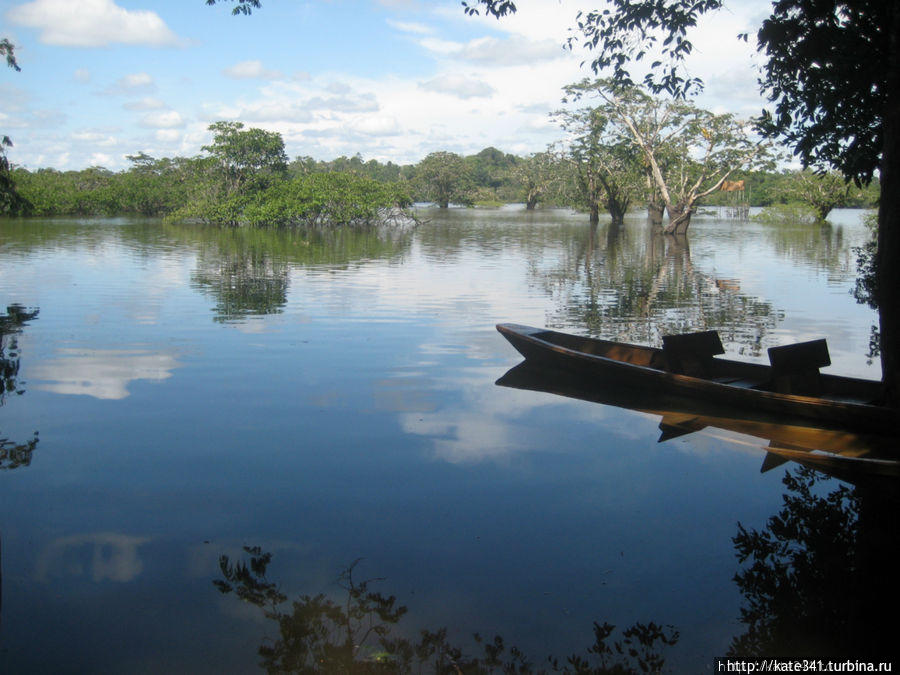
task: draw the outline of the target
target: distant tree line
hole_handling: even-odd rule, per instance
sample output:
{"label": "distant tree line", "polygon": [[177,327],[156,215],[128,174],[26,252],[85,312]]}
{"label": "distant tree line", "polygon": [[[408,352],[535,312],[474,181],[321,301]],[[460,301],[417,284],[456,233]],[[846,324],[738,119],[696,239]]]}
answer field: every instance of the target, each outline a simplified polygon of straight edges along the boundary
{"label": "distant tree line", "polygon": [[750,142],[739,122],[727,115],[715,115],[686,104],[654,99],[638,89],[613,94],[602,81],[586,81],[566,87],[567,103],[599,96],[601,104],[555,113],[568,141],[522,158],[490,146],[469,157],[443,151],[431,153],[416,164],[403,165],[355,156],[323,161],[305,155],[288,160],[281,134],[225,121],[212,124],[213,141],[196,157],[155,158],[143,152],[128,156],[129,168],[116,172],[97,166],[75,171],[10,169],[7,174],[16,199],[6,200],[3,212],[22,215],[143,215],[230,225],[270,225],[371,224],[415,202],[432,202],[440,207],[524,203],[529,210],[541,206],[571,207],[587,212],[594,223],[604,210],[618,223],[630,209],[646,209],[658,225],[667,210],[670,224],[683,221],[683,232],[698,204],[727,205],[727,195],[719,190],[725,179],[744,181],[750,206],[803,203],[822,220],[834,206],[873,206],[877,199],[877,184],[865,190],[852,187],[836,173],[821,175],[806,171],[773,170],[771,157]]}

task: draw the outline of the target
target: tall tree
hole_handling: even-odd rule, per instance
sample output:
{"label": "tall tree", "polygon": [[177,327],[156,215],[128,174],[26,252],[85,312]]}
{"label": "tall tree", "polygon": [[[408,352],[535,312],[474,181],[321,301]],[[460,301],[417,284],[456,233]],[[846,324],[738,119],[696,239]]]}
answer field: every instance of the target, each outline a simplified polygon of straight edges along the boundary
{"label": "tall tree", "polygon": [[[641,155],[610,105],[603,105],[574,110],[563,110],[555,113],[560,125],[570,135],[567,159],[572,163],[578,185],[579,200],[589,209],[591,224],[599,222],[599,212],[601,204],[609,213],[614,226],[624,223],[624,217],[633,201],[644,191]],[[565,87],[566,95],[578,98],[590,85],[587,81]]]}
{"label": "tall tree", "polygon": [[223,181],[226,195],[241,193],[252,184],[258,188],[265,188],[273,176],[283,177],[287,171],[287,158],[282,137],[278,132],[271,132],[256,128],[245,129],[242,122],[219,121],[210,125],[208,129],[214,133],[213,144],[201,148],[210,154]]}
{"label": "tall tree", "polygon": [[[665,232],[683,234],[689,227],[692,215],[700,201],[718,190],[735,169],[752,167],[767,157],[766,147],[751,138],[749,124],[738,120],[729,114],[716,115],[684,101],[653,98],[636,86],[617,86],[609,80],[584,81],[566,88],[567,99],[581,100],[586,97],[599,97],[601,104],[596,110],[597,122],[610,129],[599,145],[606,146],[606,152],[619,157],[630,146],[642,156],[652,194],[658,196],[669,217]],[[625,164],[613,163],[606,174],[611,174],[613,181],[620,181]]]}

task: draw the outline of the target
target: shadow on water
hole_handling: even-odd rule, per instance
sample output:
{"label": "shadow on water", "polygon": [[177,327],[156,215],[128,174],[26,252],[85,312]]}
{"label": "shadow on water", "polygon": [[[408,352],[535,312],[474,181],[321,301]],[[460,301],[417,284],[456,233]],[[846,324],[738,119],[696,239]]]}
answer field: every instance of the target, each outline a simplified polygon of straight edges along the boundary
{"label": "shadow on water", "polygon": [[302,595],[288,603],[288,598],[266,574],[273,555],[257,547],[244,547],[250,561],[233,562],[224,554],[220,559],[221,578],[213,582],[220,592],[235,595],[239,600],[259,607],[264,617],[277,626],[278,638],[264,640],[257,650],[261,667],[272,673],[423,673],[448,674],[561,672],[566,673],[660,673],[666,664],[662,651],[678,642],[678,631],[671,627],[637,623],[621,631],[620,637],[614,637],[616,626],[594,622],[592,644],[581,654],[573,654],[564,658],[548,657],[546,667],[535,666],[523,650],[508,645],[499,634],[488,640],[474,632],[468,649],[454,644],[448,638],[448,629],[420,629],[416,638],[407,637],[394,629],[408,610],[393,595],[387,596],[370,588],[384,579],[354,579],[358,559],[340,574],[336,584],[341,590],[337,601],[324,595]]}
{"label": "shadow on water", "polygon": [[699,401],[694,398],[688,399],[661,389],[632,386],[580,376],[576,373],[542,368],[526,361],[509,370],[495,383],[501,386],[546,393],[642,412],[659,417],[659,442],[701,431],[721,437],[734,444],[759,448],[762,459],[761,472],[765,472],[791,461],[814,468],[825,474],[854,484],[879,485],[890,493],[900,489],[900,436],[882,433],[857,432],[837,427],[827,428],[797,418],[784,423],[785,419],[748,408],[740,417],[735,417],[734,407],[726,403],[721,404],[714,399]]}

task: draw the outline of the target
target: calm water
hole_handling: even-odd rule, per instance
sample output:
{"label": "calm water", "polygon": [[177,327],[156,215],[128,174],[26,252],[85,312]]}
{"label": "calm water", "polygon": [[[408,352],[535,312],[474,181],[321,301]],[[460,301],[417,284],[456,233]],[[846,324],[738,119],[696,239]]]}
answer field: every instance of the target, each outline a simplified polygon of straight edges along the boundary
{"label": "calm water", "polygon": [[338,574],[360,557],[356,578],[383,577],[375,587],[410,608],[395,630],[408,636],[446,625],[454,641],[467,646],[470,633],[499,634],[538,662],[585,648],[593,642],[592,622],[672,624],[681,634],[677,644],[663,653],[674,672],[707,671],[739,633],[742,598],[732,579],[739,568],[732,541],[739,523],[759,529],[782,506],[784,468],[760,474],[762,443],[709,429],[657,444],[659,416],[494,385],[520,358],[493,327],[509,320],[656,345],[666,331],[716,328],[730,354],[764,361],[767,346],[827,335],[835,372],[878,378],[866,355],[873,312],[852,299],[856,247],[866,238],[859,211],[835,212],[831,227],[783,227],[698,218],[687,241],[652,237],[638,219],[619,232],[591,231],[581,215],[508,209],[423,211],[430,221],[410,232],[301,234],[203,229],[143,220],[0,221],[0,302],[40,311],[18,334],[18,394],[7,394],[0,409],[0,447],[20,449],[0,473],[2,572],[0,669],[9,672],[254,672],[259,644],[278,633],[258,609],[216,589],[220,555],[247,561],[240,548],[257,545],[273,555],[267,574],[288,598],[323,593],[339,599]]}

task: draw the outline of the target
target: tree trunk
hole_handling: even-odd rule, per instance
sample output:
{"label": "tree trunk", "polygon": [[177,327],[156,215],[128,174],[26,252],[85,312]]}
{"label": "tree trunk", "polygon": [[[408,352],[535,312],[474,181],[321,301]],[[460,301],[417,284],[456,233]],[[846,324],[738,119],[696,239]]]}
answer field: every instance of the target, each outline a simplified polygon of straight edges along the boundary
{"label": "tree trunk", "polygon": [[609,200],[606,205],[607,210],[611,217],[612,226],[621,226],[624,222],[624,217],[627,209],[615,200]]}
{"label": "tree trunk", "polygon": [[447,209],[449,204],[450,203],[446,200],[440,200],[439,203],[439,208],[443,209]]}
{"label": "tree trunk", "polygon": [[667,234],[672,234],[681,235],[686,234],[690,223],[693,210],[689,207],[685,207],[680,205],[666,206],[666,208],[669,218],[669,222],[663,231]]}
{"label": "tree trunk", "polygon": [[599,205],[595,202],[590,205],[590,212],[589,221],[591,225],[595,225],[599,223]]}
{"label": "tree trunk", "polygon": [[529,199],[526,203],[526,210],[530,211],[535,209],[537,201],[536,199]]}
{"label": "tree trunk", "polygon": [[662,227],[664,212],[664,207],[661,203],[653,201],[648,204],[648,218],[651,225],[658,227]]}
{"label": "tree trunk", "polygon": [[890,22],[891,40],[890,60],[887,66],[886,106],[882,116],[883,147],[880,174],[881,187],[878,218],[878,245],[876,261],[876,297],[879,309],[882,373],[886,399],[889,405],[900,406],[900,333],[900,322],[898,318],[898,307],[900,288],[900,177],[900,3],[893,2]]}

